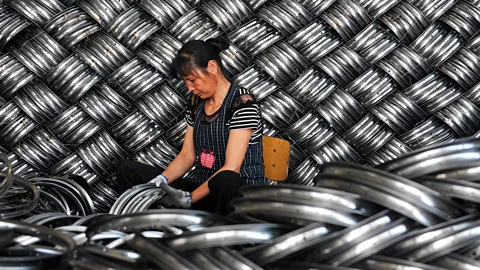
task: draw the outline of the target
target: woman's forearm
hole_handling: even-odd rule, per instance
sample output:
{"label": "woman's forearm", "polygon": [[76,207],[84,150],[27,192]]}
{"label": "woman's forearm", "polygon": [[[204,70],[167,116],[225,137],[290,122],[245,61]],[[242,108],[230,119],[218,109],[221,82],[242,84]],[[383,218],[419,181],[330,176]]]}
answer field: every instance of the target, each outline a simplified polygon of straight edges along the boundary
{"label": "woman's forearm", "polygon": [[192,199],[192,203],[194,203],[204,198],[210,194],[210,190],[208,185],[209,181],[219,173],[222,171],[226,170],[230,170],[235,171],[238,173],[238,171],[228,167],[224,166],[225,167],[222,167],[217,171],[206,181],[191,193]]}
{"label": "woman's forearm", "polygon": [[205,182],[196,189],[191,193],[192,199],[192,204],[204,198],[210,194],[210,190],[208,184],[209,180],[208,180]]}
{"label": "woman's forearm", "polygon": [[182,176],[194,165],[195,161],[195,157],[190,157],[185,154],[182,153],[184,152],[180,152],[167,167],[162,174],[168,178],[168,180],[169,184],[176,180]]}
{"label": "woman's forearm", "polygon": [[192,199],[192,204],[202,199],[210,194],[210,190],[208,185],[210,180],[214,177],[219,173],[226,170],[235,172],[239,173],[241,167],[246,153],[252,132],[252,129],[245,129],[241,130],[237,130],[231,131],[227,145],[226,152],[226,159],[224,165],[218,170],[208,179],[204,183],[191,193]]}

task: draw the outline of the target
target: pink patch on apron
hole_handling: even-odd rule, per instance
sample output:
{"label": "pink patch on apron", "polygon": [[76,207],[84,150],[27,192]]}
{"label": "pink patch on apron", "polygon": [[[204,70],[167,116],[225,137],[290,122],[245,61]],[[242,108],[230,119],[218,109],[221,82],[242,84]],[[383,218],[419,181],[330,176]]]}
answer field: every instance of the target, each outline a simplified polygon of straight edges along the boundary
{"label": "pink patch on apron", "polygon": [[202,166],[206,167],[210,169],[213,167],[215,159],[214,153],[211,151],[210,150],[207,154],[205,150],[203,150],[201,155],[200,156],[200,161],[202,165]]}

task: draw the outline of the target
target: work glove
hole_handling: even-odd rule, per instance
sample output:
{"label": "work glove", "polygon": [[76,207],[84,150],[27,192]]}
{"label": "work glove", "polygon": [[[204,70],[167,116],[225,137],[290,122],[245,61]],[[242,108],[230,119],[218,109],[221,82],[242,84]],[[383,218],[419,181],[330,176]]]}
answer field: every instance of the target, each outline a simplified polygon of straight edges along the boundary
{"label": "work glove", "polygon": [[192,205],[192,197],[190,192],[188,192],[178,189],[173,188],[166,183],[161,183],[160,188],[166,193],[158,202],[167,206],[171,207],[190,208]]}
{"label": "work glove", "polygon": [[161,174],[157,176],[148,182],[149,183],[155,184],[157,186],[155,187],[159,187],[162,183],[164,183],[168,185],[168,181],[166,177],[163,175]]}

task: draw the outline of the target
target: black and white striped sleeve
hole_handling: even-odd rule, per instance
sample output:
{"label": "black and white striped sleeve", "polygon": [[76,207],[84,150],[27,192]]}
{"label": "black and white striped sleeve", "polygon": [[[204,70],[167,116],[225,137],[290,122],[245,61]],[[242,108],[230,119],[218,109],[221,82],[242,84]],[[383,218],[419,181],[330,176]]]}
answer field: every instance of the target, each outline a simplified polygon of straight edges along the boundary
{"label": "black and white striped sleeve", "polygon": [[259,107],[252,95],[248,94],[241,94],[235,104],[234,108],[233,106],[232,116],[230,120],[229,127],[230,130],[239,129],[251,129],[255,130],[258,128],[260,121],[260,116]]}
{"label": "black and white striped sleeve", "polygon": [[230,130],[239,129],[256,129],[260,120],[259,118],[258,109],[258,105],[255,104],[250,107],[245,107],[237,110],[233,115],[230,122]]}

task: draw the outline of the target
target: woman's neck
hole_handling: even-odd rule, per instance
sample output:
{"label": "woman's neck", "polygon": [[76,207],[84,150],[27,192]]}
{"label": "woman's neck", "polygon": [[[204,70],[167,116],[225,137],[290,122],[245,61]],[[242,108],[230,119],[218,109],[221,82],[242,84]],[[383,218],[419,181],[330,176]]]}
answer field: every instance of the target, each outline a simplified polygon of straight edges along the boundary
{"label": "woman's neck", "polygon": [[224,76],[223,78],[219,79],[215,92],[212,97],[209,98],[208,102],[213,105],[214,104],[221,104],[225,98],[228,92],[231,85],[231,81],[230,83]]}

